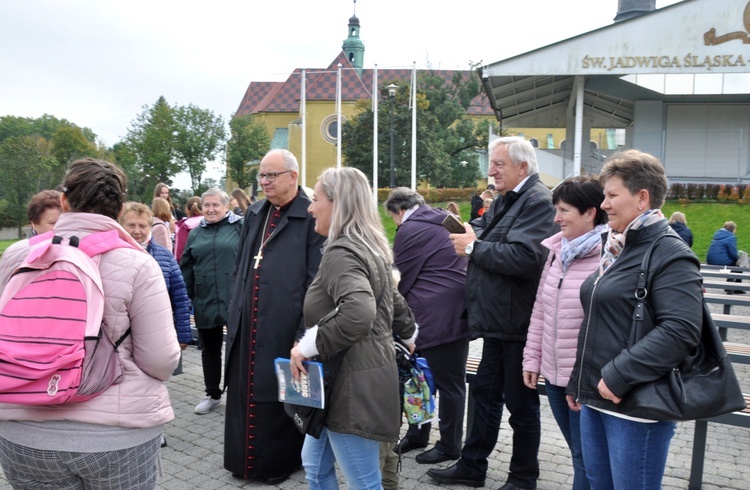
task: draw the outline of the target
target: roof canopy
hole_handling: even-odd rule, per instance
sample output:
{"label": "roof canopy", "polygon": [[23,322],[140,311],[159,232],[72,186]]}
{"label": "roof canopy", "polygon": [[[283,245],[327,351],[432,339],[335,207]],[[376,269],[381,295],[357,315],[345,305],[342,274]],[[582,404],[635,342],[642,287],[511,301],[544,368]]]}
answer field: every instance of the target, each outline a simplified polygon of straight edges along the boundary
{"label": "roof canopy", "polygon": [[564,127],[575,97],[574,82],[576,76],[584,77],[584,108],[592,120],[592,127],[626,127],[633,123],[635,100],[709,102],[748,102],[746,94],[750,93],[750,2],[746,0],[686,0],[647,14],[617,23],[517,56],[493,63],[480,69],[483,86],[497,117],[505,126],[524,127]]}

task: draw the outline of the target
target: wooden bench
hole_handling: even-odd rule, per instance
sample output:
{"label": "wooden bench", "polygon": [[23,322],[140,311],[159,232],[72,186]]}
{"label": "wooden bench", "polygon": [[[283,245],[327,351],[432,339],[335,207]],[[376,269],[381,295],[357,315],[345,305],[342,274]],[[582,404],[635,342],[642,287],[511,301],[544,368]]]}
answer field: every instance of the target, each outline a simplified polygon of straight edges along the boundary
{"label": "wooden bench", "polygon": [[737,306],[750,307],[750,295],[735,295],[719,293],[704,293],[704,298],[707,304],[718,304],[723,305],[723,314],[727,315],[731,314],[731,306]]}
{"label": "wooden bench", "polygon": [[[702,486],[702,482],[705,460],[705,454],[709,422],[741,427],[750,428],[750,406],[743,410],[704,420],[695,421],[693,446],[688,490],[699,490]],[[726,339],[726,331],[730,328],[750,330],[750,317],[726,314],[713,313],[712,316],[719,329],[724,331],[723,339]],[[466,377],[469,388],[467,414],[467,430],[470,431],[473,421],[474,400],[470,393],[481,359],[477,357],[470,356],[467,360],[466,369]],[[724,346],[731,361],[740,364],[750,364],[750,345],[724,341]],[[540,375],[537,388],[541,396],[546,394],[544,379]],[[750,404],[750,395],[745,394],[746,403]],[[730,299],[730,295],[720,295]]]}
{"label": "wooden bench", "polygon": [[750,274],[750,268],[747,268],[736,266],[712,265],[706,264],[700,264],[700,271],[731,271],[739,273],[746,273]]}
{"label": "wooden bench", "polygon": [[[705,420],[699,420],[695,421],[693,448],[689,484],[688,490],[698,490],[702,488],[702,484],[708,428],[709,422],[741,427],[750,428],[750,407],[747,407],[743,410],[731,413]],[[750,404],[750,395],[745,394],[746,403]]]}
{"label": "wooden bench", "polygon": [[703,287],[707,290],[711,290],[716,289],[720,290],[745,291],[745,292],[750,291],[750,281],[739,283],[714,280],[704,280]]}

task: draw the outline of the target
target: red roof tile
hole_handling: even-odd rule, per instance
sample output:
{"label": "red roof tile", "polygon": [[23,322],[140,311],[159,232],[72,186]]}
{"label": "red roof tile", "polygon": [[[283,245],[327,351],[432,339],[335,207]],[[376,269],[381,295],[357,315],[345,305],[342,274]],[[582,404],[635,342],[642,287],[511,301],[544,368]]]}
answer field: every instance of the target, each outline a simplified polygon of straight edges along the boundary
{"label": "red roof tile", "polygon": [[[326,69],[306,69],[306,100],[335,101],[337,72],[338,64],[342,65],[341,99],[347,101],[353,101],[371,98],[371,92],[374,70],[362,68],[360,76],[342,51]],[[251,82],[237,111],[237,115],[241,115],[262,112],[299,112],[299,105],[302,69],[298,68],[283,82]],[[378,69],[378,85],[388,84],[398,80],[410,81],[412,74],[412,69]],[[487,96],[482,92],[472,100],[467,112],[471,115],[493,115]],[[452,78],[457,70],[433,70],[448,81]],[[468,77],[470,72],[463,71]]]}

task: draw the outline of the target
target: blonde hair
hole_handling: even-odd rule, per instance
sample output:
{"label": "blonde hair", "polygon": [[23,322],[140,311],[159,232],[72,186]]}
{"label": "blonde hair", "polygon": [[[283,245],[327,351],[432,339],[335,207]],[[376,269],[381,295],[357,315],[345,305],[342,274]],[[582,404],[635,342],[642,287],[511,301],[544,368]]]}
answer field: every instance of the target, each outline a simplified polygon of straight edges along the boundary
{"label": "blonde hair", "polygon": [[186,202],[185,207],[185,211],[189,218],[190,217],[198,216],[202,215],[202,205],[201,198],[197,196],[191,196]]}
{"label": "blonde hair", "polygon": [[124,204],[123,207],[122,212],[119,217],[119,222],[122,226],[124,224],[126,215],[131,212],[136,214],[140,216],[145,216],[148,220],[149,226],[153,226],[153,214],[151,210],[144,204],[136,202],[130,201]]}
{"label": "blonde hair", "polygon": [[684,213],[678,211],[674,211],[676,212],[673,212],[669,219],[668,224],[678,223],[687,224],[686,221],[686,217]]}
{"label": "blonde hair", "polygon": [[318,180],[328,199],[332,201],[331,222],[328,237],[328,245],[343,237],[360,241],[377,254],[385,258],[389,265],[393,262],[392,254],[384,230],[377,207],[372,197],[372,193],[366,176],[358,169],[351,167],[329,168],[323,171]]}
{"label": "blonde hair", "polygon": [[158,197],[152,199],[151,210],[154,216],[165,222],[169,222],[172,218],[171,209],[169,202],[165,199]]}

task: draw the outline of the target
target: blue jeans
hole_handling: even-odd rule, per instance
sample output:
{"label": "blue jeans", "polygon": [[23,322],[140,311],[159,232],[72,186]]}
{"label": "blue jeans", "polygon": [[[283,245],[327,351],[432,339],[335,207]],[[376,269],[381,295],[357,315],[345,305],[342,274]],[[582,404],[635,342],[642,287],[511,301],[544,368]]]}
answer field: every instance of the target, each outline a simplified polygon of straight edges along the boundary
{"label": "blue jeans", "polygon": [[557,386],[553,385],[546,381],[546,391],[550,407],[554,417],[571,451],[574,473],[573,490],[588,490],[590,486],[587,478],[583,459],[581,443],[580,418],[580,412],[571,410],[568,406],[565,393],[566,387]]}
{"label": "blue jeans", "polygon": [[621,418],[595,410],[584,405],[581,411],[581,436],[586,473],[593,490],[660,490],[671,440],[675,432],[676,424],[672,422],[642,423]]}
{"label": "blue jeans", "polygon": [[538,392],[525,386],[523,382],[522,370],[523,350],[526,342],[484,338],[482,356],[471,392],[475,401],[473,423],[462,451],[461,459],[457,463],[459,470],[476,478],[485,478],[488,467],[488,457],[494,449],[498,438],[503,409],[505,405],[510,413],[508,422],[513,430],[512,451],[507,482],[523,488],[535,488],[539,473],[538,452],[541,438],[540,403]]}
{"label": "blue jeans", "polygon": [[306,435],[302,451],[302,460],[310,490],[334,490],[339,488],[335,470],[334,461],[338,463],[346,478],[349,489],[358,490],[382,490],[380,466],[380,442],[350,434],[336,433],[324,428],[319,439]]}

